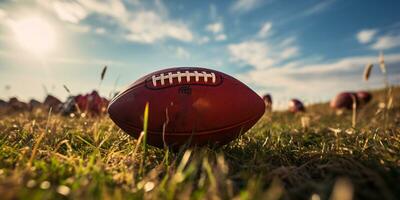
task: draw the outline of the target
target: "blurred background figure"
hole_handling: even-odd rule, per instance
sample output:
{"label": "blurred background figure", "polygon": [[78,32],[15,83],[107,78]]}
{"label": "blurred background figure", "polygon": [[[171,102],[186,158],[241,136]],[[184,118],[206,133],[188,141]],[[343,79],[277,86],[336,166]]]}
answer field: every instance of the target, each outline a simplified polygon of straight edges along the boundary
{"label": "blurred background figure", "polygon": [[366,91],[358,91],[356,94],[358,101],[359,102],[361,106],[366,104],[372,100],[372,94]]}
{"label": "blurred background figure", "polygon": [[27,110],[28,106],[26,103],[19,101],[16,97],[12,97],[12,99],[11,97],[8,103],[9,109],[13,110],[14,111],[22,111]]}
{"label": "blurred background figure", "polygon": [[306,111],[305,108],[304,104],[301,101],[297,99],[291,99],[289,102],[289,109],[288,107],[289,112],[295,113],[300,112],[304,112]]}
{"label": "blurred background figure", "polygon": [[357,108],[360,108],[365,105],[372,100],[372,96],[371,93],[364,91],[360,91],[356,92],[342,92],[338,94],[331,100],[330,105],[331,108],[337,110],[352,110],[353,106],[353,101],[355,101]]}
{"label": "blurred background figure", "polygon": [[272,111],[272,98],[270,94],[267,94],[263,96],[263,98],[266,108],[267,111]]}
{"label": "blurred background figure", "polygon": [[91,93],[83,95],[81,94],[74,96],[70,96],[63,105],[61,113],[64,115],[69,115],[73,113],[86,113],[90,115],[91,116],[97,116],[105,113],[109,102],[106,98],[100,96],[98,92],[94,89]]}
{"label": "blurred background figure", "polygon": [[2,110],[6,108],[7,108],[8,104],[6,101],[0,99],[0,109],[2,109]]}
{"label": "blurred background figure", "polygon": [[34,99],[31,99],[28,104],[29,106],[29,110],[31,110],[31,111],[41,107],[44,105],[42,103]]}
{"label": "blurred background figure", "polygon": [[98,115],[103,113],[106,111],[108,104],[109,103],[107,99],[100,96],[98,92],[95,90],[93,90],[92,93],[89,94],[87,98],[88,104],[87,102],[88,106],[87,110],[94,114],[94,115]]}
{"label": "blurred background figure", "polygon": [[54,96],[49,94],[50,95],[47,95],[43,103],[43,105],[49,109],[52,108],[52,111],[58,112],[61,109],[62,103],[59,99]]}
{"label": "blurred background figure", "polygon": [[342,92],[338,94],[331,100],[330,105],[330,107],[337,110],[342,109],[344,109],[351,110],[353,105],[353,98],[357,99],[356,98],[356,94],[353,92]]}

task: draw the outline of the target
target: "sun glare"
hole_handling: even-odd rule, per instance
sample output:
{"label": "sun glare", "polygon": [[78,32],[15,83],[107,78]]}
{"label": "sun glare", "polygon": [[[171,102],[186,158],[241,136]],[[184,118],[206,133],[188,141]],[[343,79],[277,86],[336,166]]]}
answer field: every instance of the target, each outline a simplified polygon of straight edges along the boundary
{"label": "sun glare", "polygon": [[55,45],[56,39],[55,31],[48,22],[43,19],[39,17],[30,17],[15,21],[12,25],[12,29],[14,33],[16,39],[20,46],[30,52],[37,56],[42,57],[49,53],[53,49]]}

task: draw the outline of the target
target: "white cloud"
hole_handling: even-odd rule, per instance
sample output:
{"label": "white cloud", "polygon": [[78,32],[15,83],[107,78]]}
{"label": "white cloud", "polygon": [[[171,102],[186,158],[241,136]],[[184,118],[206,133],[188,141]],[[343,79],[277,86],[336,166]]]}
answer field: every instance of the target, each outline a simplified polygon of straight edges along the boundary
{"label": "white cloud", "polygon": [[90,32],[91,28],[90,26],[86,25],[70,24],[69,23],[66,27],[72,31],[74,32],[81,33],[86,33]]}
{"label": "white cloud", "polygon": [[0,56],[6,58],[10,57],[11,58],[17,57],[15,55],[15,54],[12,53],[8,51],[1,49],[0,50]]}
{"label": "white cloud", "polygon": [[6,11],[5,11],[1,9],[0,10],[0,21],[3,21],[1,20],[6,19],[7,15]]}
{"label": "white cloud", "polygon": [[158,40],[161,40],[165,38],[171,38],[187,42],[192,41],[193,36],[190,30],[182,23],[171,21],[166,21],[154,12],[150,11],[138,11],[135,15],[127,24],[129,32],[126,37],[128,40],[143,43],[153,43]]}
{"label": "white cloud", "polygon": [[290,13],[290,15],[286,15],[285,17],[280,17],[279,20],[279,24],[286,24],[292,21],[295,21],[304,18],[312,16],[318,14],[322,13],[332,6],[336,1],[337,0],[324,0],[322,1],[313,1],[316,2],[312,4],[312,5],[305,8],[300,9],[297,11]]}
{"label": "white cloud", "polygon": [[274,60],[268,57],[267,56],[269,52],[269,49],[266,44],[261,42],[255,41],[247,41],[237,44],[232,44],[228,46],[229,53],[230,53],[234,61],[238,61],[253,66],[258,69],[264,69],[272,66],[275,62]]}
{"label": "white cloud", "polygon": [[283,59],[287,59],[295,56],[298,55],[299,51],[297,47],[290,47],[283,49],[283,50],[281,54],[281,58]]}
{"label": "white cloud", "polygon": [[[167,16],[169,12],[166,6],[164,5],[162,0],[154,0],[154,2],[155,10],[162,16]],[[182,4],[178,5],[178,6],[180,10],[184,8]],[[138,2],[139,4],[141,0],[137,0]]]}
{"label": "white cloud", "polygon": [[210,4],[209,9],[209,13],[211,20],[216,20],[217,16],[218,18],[217,10],[216,6],[214,4]]}
{"label": "white cloud", "polygon": [[231,57],[231,61],[236,62],[243,64],[249,65],[257,69],[266,69],[271,68],[277,65],[281,65],[289,59],[293,58],[300,54],[299,48],[296,44],[296,38],[292,36],[278,40],[274,39],[273,41],[269,40],[272,38],[265,38],[272,30],[272,22],[265,22],[262,26],[260,30],[254,38],[249,40],[234,44],[228,45],[228,50]]}
{"label": "white cloud", "polygon": [[[363,82],[362,77],[363,69],[366,63],[372,63],[378,66],[378,54],[371,56],[359,56],[342,58],[331,62],[325,62],[319,61],[315,62],[311,62],[299,60],[288,64],[271,68],[255,68],[245,73],[237,75],[239,79],[258,88],[257,92],[261,94],[267,92],[271,92],[278,101],[286,101],[293,97],[303,98],[307,102],[315,102],[319,100],[327,100],[337,92],[348,90],[353,90],[362,89],[367,84],[371,84],[367,87],[379,87],[383,83],[379,74],[373,75],[371,80],[367,83]],[[385,61],[389,66],[393,63],[400,63],[400,54],[389,54],[385,56]]]}
{"label": "white cloud", "polygon": [[272,22],[265,22],[262,26],[259,32],[258,31],[258,36],[262,38],[264,38],[269,34],[272,27]]}
{"label": "white cloud", "polygon": [[293,45],[294,45],[294,44],[296,40],[296,38],[292,36],[292,37],[285,38],[280,44],[281,47],[287,47]]}
{"label": "white cloud", "polygon": [[[290,58],[296,57],[299,53],[299,48],[294,44],[293,38],[283,40],[283,42],[277,44],[269,43],[264,41],[254,40],[245,41],[237,44],[232,44],[228,45],[228,50],[232,58],[232,60],[238,62],[246,64],[258,69],[263,69],[270,68]],[[282,43],[286,43],[283,46]]]}
{"label": "white cloud", "polygon": [[[38,0],[38,1],[42,6],[53,10],[61,20],[76,23],[80,22],[87,17],[93,15],[98,15],[103,17],[99,19],[110,19],[118,25],[120,30],[115,30],[121,32],[127,40],[140,43],[153,43],[157,41],[171,38],[172,39],[188,42],[193,40],[193,34],[187,25],[183,22],[170,19],[166,8],[161,1],[155,1],[154,5],[152,9],[145,9],[145,7],[138,2],[132,3],[129,12],[122,0],[101,1],[91,0],[78,0],[74,2],[67,3],[63,1],[57,0],[48,1]],[[113,30],[105,32],[116,34]],[[54,5],[53,7],[49,7],[49,4]],[[80,23],[79,23],[79,25],[85,25]]]}
{"label": "white cloud", "polygon": [[157,8],[160,8],[157,11],[140,9],[132,12],[127,12],[125,6],[121,0],[115,0],[108,4],[102,3],[95,1],[81,0],[81,3],[95,12],[99,14],[106,15],[112,17],[127,31],[126,38],[131,41],[142,43],[153,43],[159,40],[170,38],[187,42],[192,41],[193,37],[192,33],[186,25],[180,22],[168,19],[168,16],[161,16],[162,13],[167,14],[166,10],[161,1],[156,1]]}
{"label": "white cloud", "polygon": [[227,37],[225,33],[224,32],[224,26],[222,22],[213,22],[215,23],[211,23],[206,26],[205,30],[209,31],[209,32],[213,33],[215,42],[216,41],[223,41],[227,39]]}
{"label": "white cloud", "polygon": [[377,32],[377,30],[375,29],[366,29],[359,31],[356,36],[356,37],[358,41],[359,42],[363,44],[369,43],[373,39]]}
{"label": "white cloud", "polygon": [[53,1],[53,6],[54,10],[59,18],[64,21],[66,21],[72,23],[78,23],[87,16],[87,11],[79,4],[75,2],[74,2],[55,1],[54,3]]}
{"label": "white cloud", "polygon": [[246,12],[254,9],[263,2],[260,0],[236,0],[232,6],[230,7],[231,11],[236,12]]}
{"label": "white cloud", "polygon": [[177,57],[179,58],[186,59],[190,58],[190,54],[187,50],[182,47],[177,47],[176,52]]}
{"label": "white cloud", "polygon": [[129,13],[128,13],[124,4],[121,0],[104,1],[88,0],[78,0],[79,3],[90,12],[92,13],[96,13],[100,15],[109,16],[115,19],[115,20],[123,23],[128,21],[129,19]]}
{"label": "white cloud", "polygon": [[[315,74],[320,73],[318,74],[324,73],[353,70],[352,69],[360,67],[364,67],[366,63],[373,63],[377,61],[377,57],[371,56],[356,56],[352,57],[344,58],[334,61],[335,62],[308,64],[307,66],[303,66],[299,65],[294,67],[297,67],[295,71],[297,73],[311,73]],[[392,61],[393,61],[394,57],[391,57],[387,60]]]}
{"label": "white cloud", "polygon": [[106,33],[106,29],[102,28],[96,28],[95,30],[95,34],[96,33],[101,35]]}
{"label": "white cloud", "polygon": [[326,1],[321,1],[318,3],[317,3],[308,9],[303,12],[302,15],[304,16],[308,16],[319,13],[325,10],[326,9],[336,1],[337,0],[324,0]]}
{"label": "white cloud", "polygon": [[204,36],[198,39],[198,44],[204,44],[209,42],[210,40],[210,38],[206,36]]}
{"label": "white cloud", "polygon": [[400,35],[387,35],[379,37],[375,43],[371,45],[371,48],[375,50],[382,50],[389,49],[393,48],[398,47],[400,46]]}
{"label": "white cloud", "polygon": [[214,23],[209,24],[206,26],[206,30],[215,34],[220,33],[223,31],[223,24],[220,22],[216,22]]}
{"label": "white cloud", "polygon": [[215,40],[218,41],[223,41],[227,39],[227,36],[224,34],[219,34],[215,36]]}

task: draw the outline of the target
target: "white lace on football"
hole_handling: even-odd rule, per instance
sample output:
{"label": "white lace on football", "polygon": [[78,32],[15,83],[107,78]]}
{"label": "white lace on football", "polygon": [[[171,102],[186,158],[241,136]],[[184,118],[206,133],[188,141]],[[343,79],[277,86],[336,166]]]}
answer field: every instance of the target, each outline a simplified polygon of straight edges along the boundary
{"label": "white lace on football", "polygon": [[203,70],[200,74],[198,71],[189,72],[189,71],[182,72],[178,71],[175,73],[170,72],[167,74],[161,73],[161,74],[157,76],[155,75],[152,76],[152,80],[153,86],[157,86],[157,81],[161,81],[160,82],[162,86],[165,84],[165,81],[168,81],[170,85],[173,84],[173,79],[176,78],[177,78],[179,84],[180,82],[181,84],[182,78],[186,78],[186,82],[188,82],[192,79],[190,78],[193,77],[195,78],[195,82],[199,82],[200,78],[203,78],[204,82],[208,82],[209,78],[211,78],[212,83],[215,83],[216,81],[216,77],[214,73],[208,73],[204,71]]}

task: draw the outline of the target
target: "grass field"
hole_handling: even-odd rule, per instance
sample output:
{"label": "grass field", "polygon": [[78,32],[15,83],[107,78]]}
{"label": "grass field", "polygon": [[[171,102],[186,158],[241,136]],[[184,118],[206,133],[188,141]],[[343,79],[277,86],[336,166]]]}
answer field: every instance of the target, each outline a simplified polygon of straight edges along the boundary
{"label": "grass field", "polygon": [[199,148],[173,153],[151,147],[144,153],[141,145],[137,147],[137,141],[124,133],[107,117],[96,118],[80,117],[64,117],[37,110],[30,113],[16,113],[9,115],[1,114],[0,119],[0,199],[190,199],[375,199],[400,199],[400,88],[394,88],[394,107],[387,112],[378,105],[385,99],[384,90],[374,92],[374,100],[357,112],[357,125],[352,129],[352,114],[350,110],[338,116],[325,104],[309,106],[306,114],[292,114],[285,112],[266,113],[263,117],[249,132],[224,147],[215,149]]}

